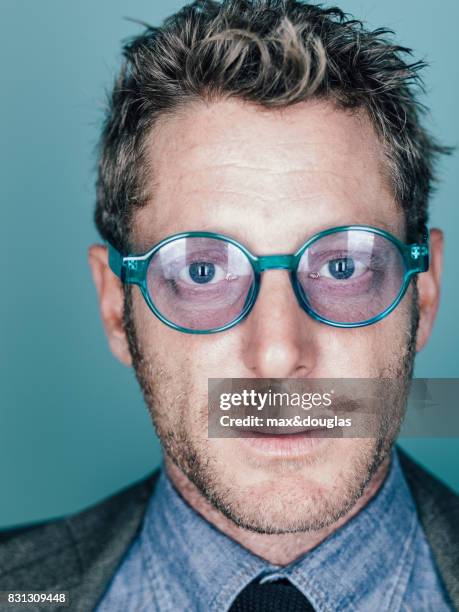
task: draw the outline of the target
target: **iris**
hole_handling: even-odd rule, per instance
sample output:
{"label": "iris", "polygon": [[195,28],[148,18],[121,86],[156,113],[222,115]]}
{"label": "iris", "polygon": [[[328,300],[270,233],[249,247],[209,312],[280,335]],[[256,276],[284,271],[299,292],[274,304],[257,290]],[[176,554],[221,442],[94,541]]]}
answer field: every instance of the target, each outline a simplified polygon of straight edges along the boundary
{"label": "iris", "polygon": [[213,263],[205,262],[193,262],[189,267],[189,274],[191,279],[195,282],[201,284],[208,283],[214,278],[215,274],[215,266]]}
{"label": "iris", "polygon": [[344,280],[349,278],[354,273],[355,267],[353,259],[347,257],[343,258],[330,260],[328,265],[330,274],[336,279],[340,280]]}

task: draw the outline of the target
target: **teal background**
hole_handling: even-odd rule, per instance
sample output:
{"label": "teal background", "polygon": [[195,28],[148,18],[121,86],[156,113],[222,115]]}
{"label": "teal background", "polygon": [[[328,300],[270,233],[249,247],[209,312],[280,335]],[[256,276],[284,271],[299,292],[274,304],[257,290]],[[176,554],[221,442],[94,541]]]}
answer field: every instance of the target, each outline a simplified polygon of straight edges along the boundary
{"label": "teal background", "polygon": [[[110,354],[99,317],[95,291],[87,263],[87,248],[97,237],[93,224],[95,146],[101,123],[105,88],[110,86],[119,61],[120,40],[141,31],[137,25],[122,18],[127,15],[156,24],[183,4],[177,1],[117,0],[3,0],[0,24],[1,91],[0,104],[0,165],[2,278],[0,308],[0,480],[1,484],[0,527],[14,525],[76,511],[147,474],[159,462],[159,446],[132,371],[120,365]],[[376,26],[386,25],[396,30],[399,42],[415,49],[415,57],[426,57],[432,66],[425,73],[428,90],[426,100],[432,111],[431,129],[449,145],[459,143],[457,108],[459,89],[457,22],[459,15],[458,0],[442,0],[440,10],[432,3],[416,0],[343,0],[339,6]],[[458,154],[441,162],[440,175],[442,181],[432,203],[432,221],[446,232],[446,256],[442,305],[434,333],[428,348],[417,358],[416,375],[426,377],[459,377],[457,253],[458,204]],[[459,490],[458,439],[407,440],[404,444],[422,463]]]}

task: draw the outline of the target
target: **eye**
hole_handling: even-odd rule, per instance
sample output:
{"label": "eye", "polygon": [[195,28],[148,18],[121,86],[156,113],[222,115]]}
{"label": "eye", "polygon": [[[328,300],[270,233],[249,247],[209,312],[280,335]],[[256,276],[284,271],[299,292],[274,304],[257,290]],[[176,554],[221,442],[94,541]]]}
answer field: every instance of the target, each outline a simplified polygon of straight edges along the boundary
{"label": "eye", "polygon": [[194,283],[202,285],[207,284],[216,283],[225,278],[225,272],[221,267],[211,262],[205,261],[196,261],[190,263],[180,271],[179,276],[180,280],[190,283]]}
{"label": "eye", "polygon": [[332,278],[336,280],[346,280],[352,277],[356,278],[363,275],[368,269],[363,263],[350,257],[344,256],[340,257],[336,257],[327,261],[322,267],[319,272],[319,276],[327,278]]}

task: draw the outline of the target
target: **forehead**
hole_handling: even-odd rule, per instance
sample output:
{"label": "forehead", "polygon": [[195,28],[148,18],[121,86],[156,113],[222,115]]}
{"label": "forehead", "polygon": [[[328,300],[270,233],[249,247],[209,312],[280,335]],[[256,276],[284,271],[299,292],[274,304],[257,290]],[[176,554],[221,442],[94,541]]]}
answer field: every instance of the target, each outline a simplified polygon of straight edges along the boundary
{"label": "forehead", "polygon": [[133,235],[136,243],[145,248],[168,235],[182,231],[207,230],[225,233],[249,243],[255,250],[268,252],[274,245],[292,250],[306,236],[331,226],[352,223],[371,224],[401,234],[402,217],[396,206],[384,173],[385,167],[381,145],[368,119],[362,114],[344,112],[325,102],[309,102],[282,109],[269,110],[235,100],[227,100],[209,104],[199,103],[186,105],[179,113],[161,119],[147,138],[149,203],[135,215]]}

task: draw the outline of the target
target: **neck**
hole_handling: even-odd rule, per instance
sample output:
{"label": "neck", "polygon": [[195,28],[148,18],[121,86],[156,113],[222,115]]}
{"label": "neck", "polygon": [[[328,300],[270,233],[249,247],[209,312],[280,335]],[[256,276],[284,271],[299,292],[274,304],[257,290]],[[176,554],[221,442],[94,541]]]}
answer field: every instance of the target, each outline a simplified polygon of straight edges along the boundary
{"label": "neck", "polygon": [[276,535],[256,533],[240,527],[236,525],[213,506],[179,468],[165,455],[165,466],[169,477],[176,489],[189,505],[211,524],[254,554],[273,564],[282,566],[287,565],[303,554],[314,548],[335,531],[346,523],[362,509],[379,490],[387,474],[390,462],[390,457],[386,458],[368,484],[360,498],[348,513],[333,524],[319,531]]}

